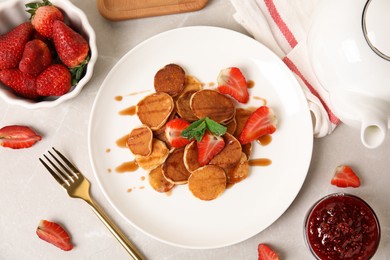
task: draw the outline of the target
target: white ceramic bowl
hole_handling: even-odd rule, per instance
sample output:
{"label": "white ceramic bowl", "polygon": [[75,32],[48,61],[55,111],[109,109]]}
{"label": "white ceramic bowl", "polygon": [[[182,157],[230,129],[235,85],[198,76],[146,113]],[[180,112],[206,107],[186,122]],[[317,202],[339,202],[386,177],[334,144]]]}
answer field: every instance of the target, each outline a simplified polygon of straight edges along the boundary
{"label": "white ceramic bowl", "polygon": [[[77,7],[68,0],[50,0],[51,3],[59,8],[64,13],[65,19],[69,24],[87,39],[89,43],[91,55],[89,63],[87,64],[86,73],[76,86],[73,86],[68,93],[58,97],[49,97],[43,100],[39,101],[30,100],[16,95],[7,87],[0,83],[0,97],[7,103],[21,106],[29,109],[44,108],[49,108],[57,105],[78,95],[82,89],[90,79],[93,73],[93,69],[97,59],[96,35],[87,18],[83,11]],[[30,15],[25,11],[26,9],[25,4],[31,2],[37,2],[41,0],[10,0],[0,3],[0,34],[3,34],[20,24],[28,20]]]}

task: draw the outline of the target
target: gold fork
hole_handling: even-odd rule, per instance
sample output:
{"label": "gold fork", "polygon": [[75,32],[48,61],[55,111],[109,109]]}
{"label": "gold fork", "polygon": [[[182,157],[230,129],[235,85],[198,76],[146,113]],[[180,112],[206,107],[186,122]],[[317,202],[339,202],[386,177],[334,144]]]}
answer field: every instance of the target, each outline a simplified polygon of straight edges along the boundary
{"label": "gold fork", "polygon": [[[126,250],[135,260],[143,260],[144,258],[136,248],[125,236],[119,229],[106,215],[100,208],[96,202],[90,197],[90,183],[76,167],[63,155],[53,147],[52,148],[58,158],[52,152],[48,151],[48,152],[56,163],[51,160],[45,155],[43,155],[52,167],[52,168],[43,160],[39,158],[40,161],[61,186],[65,189],[70,197],[75,198],[80,198],[89,204],[93,211],[106,226]],[[59,156],[62,160],[58,159]]]}

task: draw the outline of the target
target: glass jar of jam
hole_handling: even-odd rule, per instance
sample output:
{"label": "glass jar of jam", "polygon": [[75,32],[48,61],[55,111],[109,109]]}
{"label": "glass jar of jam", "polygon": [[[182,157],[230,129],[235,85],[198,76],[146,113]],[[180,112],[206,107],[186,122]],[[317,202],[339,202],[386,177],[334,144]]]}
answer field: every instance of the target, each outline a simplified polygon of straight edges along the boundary
{"label": "glass jar of jam", "polygon": [[370,259],[375,253],[380,241],[380,226],[377,218],[371,207],[364,201],[356,196],[343,193],[334,193],[326,196],[318,201],[309,211],[305,220],[304,235],[306,243],[313,255],[318,259]]}

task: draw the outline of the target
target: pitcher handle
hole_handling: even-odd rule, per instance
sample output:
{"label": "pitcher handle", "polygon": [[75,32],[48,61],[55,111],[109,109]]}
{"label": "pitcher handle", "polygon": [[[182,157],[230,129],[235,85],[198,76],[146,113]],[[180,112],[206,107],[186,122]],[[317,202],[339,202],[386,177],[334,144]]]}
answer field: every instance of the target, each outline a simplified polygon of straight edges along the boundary
{"label": "pitcher handle", "polygon": [[364,145],[368,148],[372,149],[377,147],[382,144],[386,136],[387,128],[387,123],[383,120],[378,120],[377,118],[373,117],[368,117],[364,119],[363,118],[361,129],[361,140]]}

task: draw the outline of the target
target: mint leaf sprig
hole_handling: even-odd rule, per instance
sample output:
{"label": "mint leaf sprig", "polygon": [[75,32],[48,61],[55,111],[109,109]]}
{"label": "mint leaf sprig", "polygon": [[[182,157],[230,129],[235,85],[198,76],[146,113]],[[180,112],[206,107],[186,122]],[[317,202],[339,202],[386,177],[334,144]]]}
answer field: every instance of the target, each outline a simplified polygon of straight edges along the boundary
{"label": "mint leaf sprig", "polygon": [[217,136],[221,136],[226,133],[227,128],[224,126],[207,117],[206,118],[200,119],[194,122],[183,131],[181,132],[181,136],[187,139],[191,140],[195,138],[199,143],[203,137],[204,133],[205,134],[206,130],[208,130],[213,134]]}

